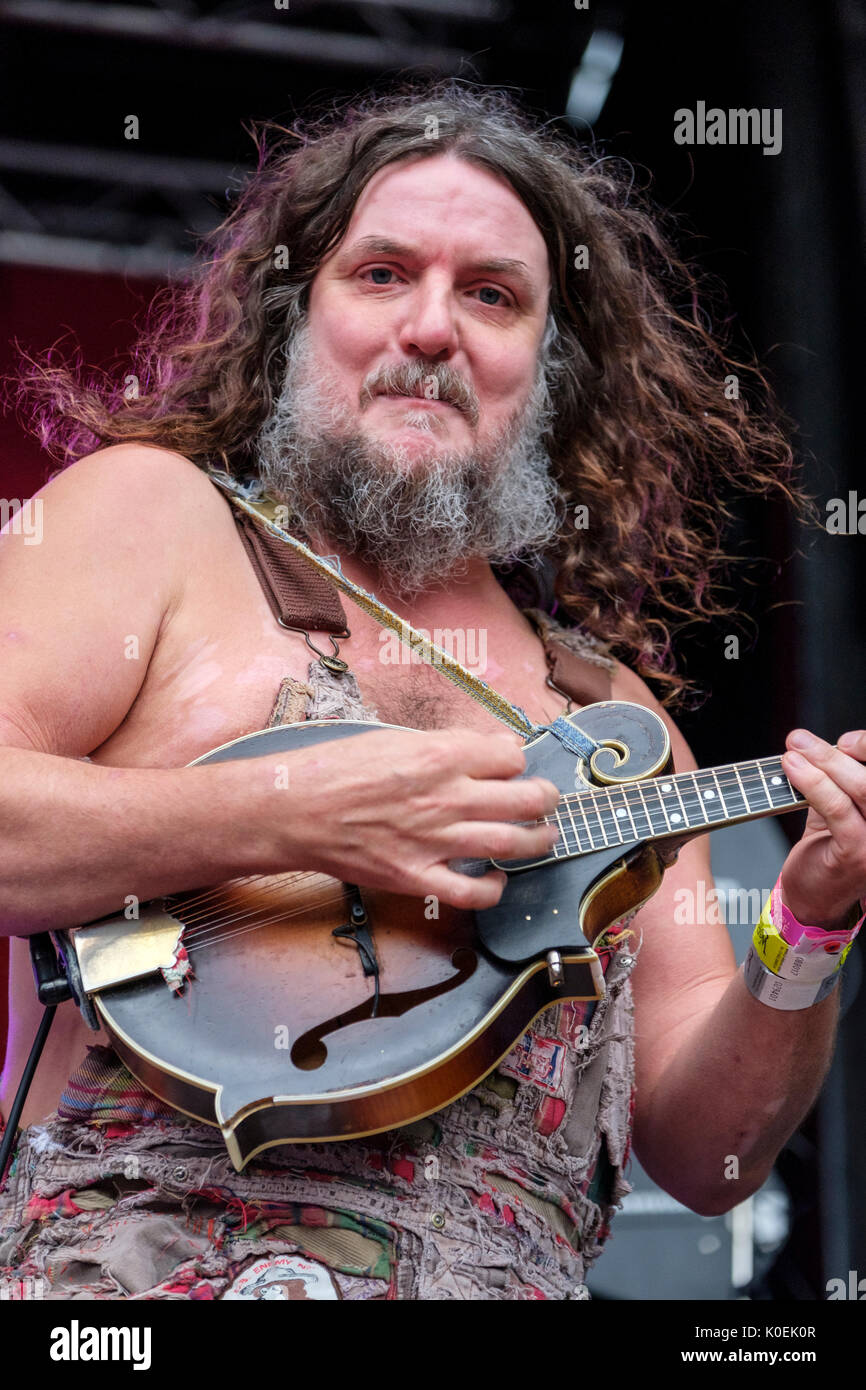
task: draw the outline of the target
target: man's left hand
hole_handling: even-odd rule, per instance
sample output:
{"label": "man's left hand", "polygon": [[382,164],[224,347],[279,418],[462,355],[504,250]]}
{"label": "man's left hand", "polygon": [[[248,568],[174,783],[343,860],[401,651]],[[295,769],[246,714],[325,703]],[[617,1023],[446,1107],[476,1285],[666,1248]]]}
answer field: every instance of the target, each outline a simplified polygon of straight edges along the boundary
{"label": "man's left hand", "polygon": [[861,764],[866,757],[866,730],[843,733],[836,747],[800,728],[787,735],[788,751],[782,755],[783,770],[793,785],[808,799],[810,806],[802,838],[791,850],[782,869],[782,900],[801,924],[836,930],[843,925],[854,902],[866,897],[866,770]]}

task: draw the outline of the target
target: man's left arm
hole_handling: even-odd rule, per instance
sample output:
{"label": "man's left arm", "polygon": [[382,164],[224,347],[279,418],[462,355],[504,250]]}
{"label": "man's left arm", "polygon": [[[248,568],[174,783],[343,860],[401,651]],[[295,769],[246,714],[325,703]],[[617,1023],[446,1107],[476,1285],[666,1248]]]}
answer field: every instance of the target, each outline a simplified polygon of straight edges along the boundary
{"label": "man's left arm", "polygon": [[[684,844],[676,863],[666,871],[661,887],[633,922],[641,929],[642,945],[634,973],[636,1097],[634,1151],[651,1177],[672,1196],[704,1215],[722,1214],[753,1193],[764,1183],[782,1146],[809,1112],[830,1066],[838,1017],[838,989],[816,1005],[797,1011],[780,1011],[756,1000],[748,990],[723,923],[676,925],[677,892],[687,888],[694,902],[705,900],[712,886],[709,835]],[[866,733],[856,742],[842,753],[820,740],[802,754],[804,764],[783,764],[791,781],[811,802],[803,837],[789,854],[782,872],[782,899],[804,925],[839,926],[853,903],[866,893],[866,772],[855,759],[866,757]],[[612,697],[645,704],[666,719],[677,772],[697,767],[687,743],[640,678],[620,665],[614,679]]]}

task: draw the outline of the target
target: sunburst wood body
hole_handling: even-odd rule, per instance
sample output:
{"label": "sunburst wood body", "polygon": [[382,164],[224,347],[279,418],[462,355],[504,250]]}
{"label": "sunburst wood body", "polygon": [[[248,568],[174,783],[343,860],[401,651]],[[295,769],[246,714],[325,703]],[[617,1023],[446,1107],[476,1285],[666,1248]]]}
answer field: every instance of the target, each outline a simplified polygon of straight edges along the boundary
{"label": "sunburst wood body", "polygon": [[[102,985],[96,972],[84,981],[114,1046],[132,1072],[155,1094],[194,1117],[219,1126],[237,1169],[270,1145],[343,1139],[387,1130],[434,1112],[466,1092],[495,1067],[541,1010],[568,999],[598,999],[605,985],[591,939],[657,890],[664,870],[654,849],[637,841],[569,859],[504,863],[510,878],[499,905],[487,913],[462,913],[440,904],[437,918],[425,901],[361,890],[379,968],[379,1016],[373,1017],[374,984],[355,945],[333,934],[349,922],[353,890],[323,875],[293,873],[238,880],[148,905],[143,924],[109,918],[74,932],[80,961],[97,959],[98,933],[128,933],[129,983]],[[588,768],[548,733],[526,745],[527,775],[545,775],[566,794],[593,780],[631,780],[655,775],[671,766],[665,724],[640,706],[606,701],[579,711],[579,725],[600,743],[609,743]],[[310,721],[271,729],[234,741],[196,760],[200,764],[238,758],[275,757],[299,748],[394,727],[370,722]],[[159,953],[176,938],[180,924],[196,975],[179,996],[171,992],[156,969]],[[555,949],[563,955],[563,983],[551,984],[546,954]],[[162,945],[154,946],[154,930],[163,922]]]}

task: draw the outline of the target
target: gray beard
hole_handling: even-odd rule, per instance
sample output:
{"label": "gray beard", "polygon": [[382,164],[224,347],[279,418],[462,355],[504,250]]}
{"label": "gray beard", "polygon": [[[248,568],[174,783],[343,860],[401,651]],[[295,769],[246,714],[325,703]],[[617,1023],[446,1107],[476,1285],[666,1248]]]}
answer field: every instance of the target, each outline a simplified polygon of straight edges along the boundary
{"label": "gray beard", "polygon": [[[333,385],[312,357],[306,321],[294,333],[285,350],[287,365],[279,397],[258,438],[258,475],[266,490],[293,513],[295,529],[327,536],[379,571],[390,591],[404,598],[447,585],[465,571],[469,556],[500,563],[540,558],[557,536],[561,519],[560,497],[544,442],[552,419],[547,371],[548,352],[542,351],[531,396],[487,445],[413,461],[404,448],[369,439],[359,432]],[[361,391],[362,402],[383,385],[411,396],[421,386],[478,418],[473,390],[446,364],[412,361],[369,376]],[[406,418],[423,429],[437,428],[429,413],[420,409]]]}

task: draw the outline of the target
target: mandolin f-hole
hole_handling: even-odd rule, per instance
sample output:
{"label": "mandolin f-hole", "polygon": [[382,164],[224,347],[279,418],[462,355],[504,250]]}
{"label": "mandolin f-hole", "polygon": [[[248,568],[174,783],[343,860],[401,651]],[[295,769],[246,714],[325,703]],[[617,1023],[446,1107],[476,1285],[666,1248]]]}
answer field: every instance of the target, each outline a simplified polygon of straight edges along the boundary
{"label": "mandolin f-hole", "polygon": [[435,985],[415,990],[393,993],[380,993],[377,1014],[373,1017],[373,995],[351,1010],[330,1019],[301,1035],[295,1042],[290,1051],[291,1062],[299,1069],[309,1071],[318,1069],[327,1061],[328,1051],[323,1039],[349,1026],[367,1021],[375,1023],[380,1019],[399,1017],[421,1004],[449,992],[464,983],[474,973],[477,963],[476,953],[468,947],[459,947],[450,958],[456,972],[452,977]]}

